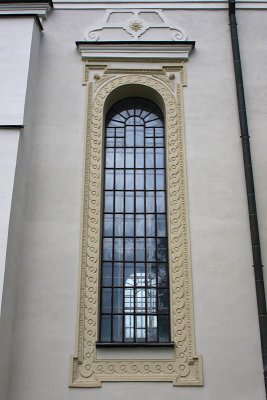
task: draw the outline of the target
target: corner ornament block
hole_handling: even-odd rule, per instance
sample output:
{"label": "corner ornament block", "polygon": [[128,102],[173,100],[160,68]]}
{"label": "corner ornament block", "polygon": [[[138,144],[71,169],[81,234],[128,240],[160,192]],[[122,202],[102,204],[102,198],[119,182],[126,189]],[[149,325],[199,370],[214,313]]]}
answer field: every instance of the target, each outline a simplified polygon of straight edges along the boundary
{"label": "corner ornament block", "polygon": [[[138,50],[138,57],[131,58],[132,50],[129,45],[125,46],[118,43],[119,50],[113,45],[114,54],[107,48],[105,43],[99,43],[99,49],[94,51],[98,44],[88,43],[87,49],[85,42],[77,42],[78,47],[85,62],[85,73],[84,77],[88,90],[87,124],[86,129],[84,191],[82,219],[80,279],[76,354],[71,361],[71,376],[70,387],[100,387],[102,382],[129,381],[171,382],[175,386],[203,386],[202,359],[195,352],[191,267],[185,172],[183,108],[183,88],[185,84],[184,63],[193,47],[193,42],[182,42],[179,46],[187,46],[187,52],[175,52],[169,42],[150,48],[150,58],[146,58],[147,50],[146,46]],[[99,318],[99,279],[102,208],[103,160],[103,132],[106,107],[107,101],[120,92],[130,96],[132,91],[139,91],[158,98],[165,113],[166,137],[166,152],[167,174],[166,178],[168,210],[169,266],[170,271],[171,339],[173,344],[172,353],[168,353],[164,358],[155,359],[156,349],[153,358],[146,357],[141,359],[131,358],[130,351],[128,358],[110,358],[109,352],[100,357],[97,349]],[[121,54],[118,62],[117,52]],[[138,29],[137,23],[132,29]]]}

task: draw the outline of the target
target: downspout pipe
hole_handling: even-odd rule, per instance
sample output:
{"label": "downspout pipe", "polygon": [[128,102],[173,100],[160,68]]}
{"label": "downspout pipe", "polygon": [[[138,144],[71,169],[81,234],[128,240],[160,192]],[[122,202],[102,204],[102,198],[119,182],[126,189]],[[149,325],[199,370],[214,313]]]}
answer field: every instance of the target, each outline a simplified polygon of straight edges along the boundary
{"label": "downspout pipe", "polygon": [[235,11],[235,0],[228,0],[229,10],[229,16],[232,46],[233,57],[235,76],[238,107],[243,155],[244,168],[246,185],[248,207],[250,227],[251,240],[256,290],[257,303],[262,353],[263,367],[265,385],[266,397],[267,399],[267,326],[266,303],[261,252],[257,213],[253,174],[248,127],[243,82],[241,62],[237,26]]}

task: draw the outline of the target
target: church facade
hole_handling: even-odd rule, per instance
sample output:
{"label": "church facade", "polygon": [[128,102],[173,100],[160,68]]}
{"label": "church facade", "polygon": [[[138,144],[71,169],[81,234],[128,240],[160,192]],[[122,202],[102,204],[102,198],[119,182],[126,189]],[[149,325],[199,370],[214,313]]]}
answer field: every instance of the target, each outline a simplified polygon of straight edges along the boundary
{"label": "church facade", "polygon": [[0,1],[0,260],[0,370],[1,400],[68,399],[133,399],[139,396],[156,399],[213,400],[266,399],[267,331],[264,283],[267,233],[265,131],[267,106],[265,65],[267,60],[266,46],[267,1],[228,0],[198,1],[45,0],[11,1]]}

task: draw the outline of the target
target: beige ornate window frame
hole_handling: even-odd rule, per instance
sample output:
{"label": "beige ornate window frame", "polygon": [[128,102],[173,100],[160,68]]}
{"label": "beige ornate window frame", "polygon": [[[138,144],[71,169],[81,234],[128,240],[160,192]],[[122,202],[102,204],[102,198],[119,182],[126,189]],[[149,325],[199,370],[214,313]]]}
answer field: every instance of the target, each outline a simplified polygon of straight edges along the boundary
{"label": "beige ornate window frame", "polygon": [[[182,93],[185,85],[184,56],[186,46],[188,55],[191,47],[187,44],[171,59],[136,57],[122,58],[118,61],[115,57],[103,57],[103,47],[100,56],[88,59],[88,54],[83,54],[85,65],[85,84],[88,88],[88,100],[85,153],[84,198],[82,216],[80,284],[79,294],[77,347],[76,354],[72,361],[70,387],[100,387],[103,381],[170,381],[176,386],[201,386],[203,382],[201,356],[197,356],[195,350],[192,293],[192,285],[186,191],[184,147],[183,106]],[[169,252],[171,311],[171,335],[174,346],[172,356],[146,359],[126,358],[119,359],[98,357],[96,345],[98,338],[99,312],[99,276],[101,232],[103,143],[104,120],[106,111],[116,100],[134,95],[138,95],[152,99],[161,107],[165,114],[166,132],[166,144]],[[81,44],[81,52],[86,48],[85,44]]]}

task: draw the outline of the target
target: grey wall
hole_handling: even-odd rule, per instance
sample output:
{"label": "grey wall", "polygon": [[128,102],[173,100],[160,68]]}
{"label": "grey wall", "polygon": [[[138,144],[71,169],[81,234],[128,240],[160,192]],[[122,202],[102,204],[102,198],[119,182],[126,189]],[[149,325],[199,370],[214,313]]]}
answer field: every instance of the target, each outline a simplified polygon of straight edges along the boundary
{"label": "grey wall", "polygon": [[[187,65],[188,86],[184,91],[186,144],[195,318],[197,353],[204,355],[204,388],[175,388],[169,383],[104,383],[101,389],[68,389],[69,359],[74,350],[79,256],[79,240],[86,96],[86,88],[82,86],[82,62],[73,42],[82,38],[83,30],[103,15],[103,11],[82,11],[53,11],[45,23],[45,30],[40,45],[37,85],[35,98],[31,105],[30,119],[21,138],[13,204],[13,214],[10,230],[10,240],[18,250],[14,253],[13,247],[9,245],[8,264],[18,263],[16,302],[8,400],[77,400],[132,399],[144,397],[148,399],[219,400],[231,399],[240,400],[264,399],[264,393],[259,336],[245,189],[243,175],[239,130],[227,11],[165,11],[170,20],[182,26],[196,43],[196,48]],[[244,25],[250,24],[249,33],[246,27],[240,27],[240,34],[249,36],[250,46],[246,48],[246,39],[242,40],[244,70],[252,81],[247,86],[249,115],[253,114],[250,122],[258,135],[253,146],[253,156],[261,158],[255,162],[256,184],[259,189],[259,210],[264,215],[266,194],[262,166],[264,159],[263,116],[266,83],[264,57],[261,52],[265,42],[253,48],[252,44],[257,40],[259,30],[264,33],[267,20],[267,13],[251,13],[243,11],[241,20]],[[262,232],[266,224],[266,216],[259,225]],[[259,96],[255,105],[254,86]]]}

